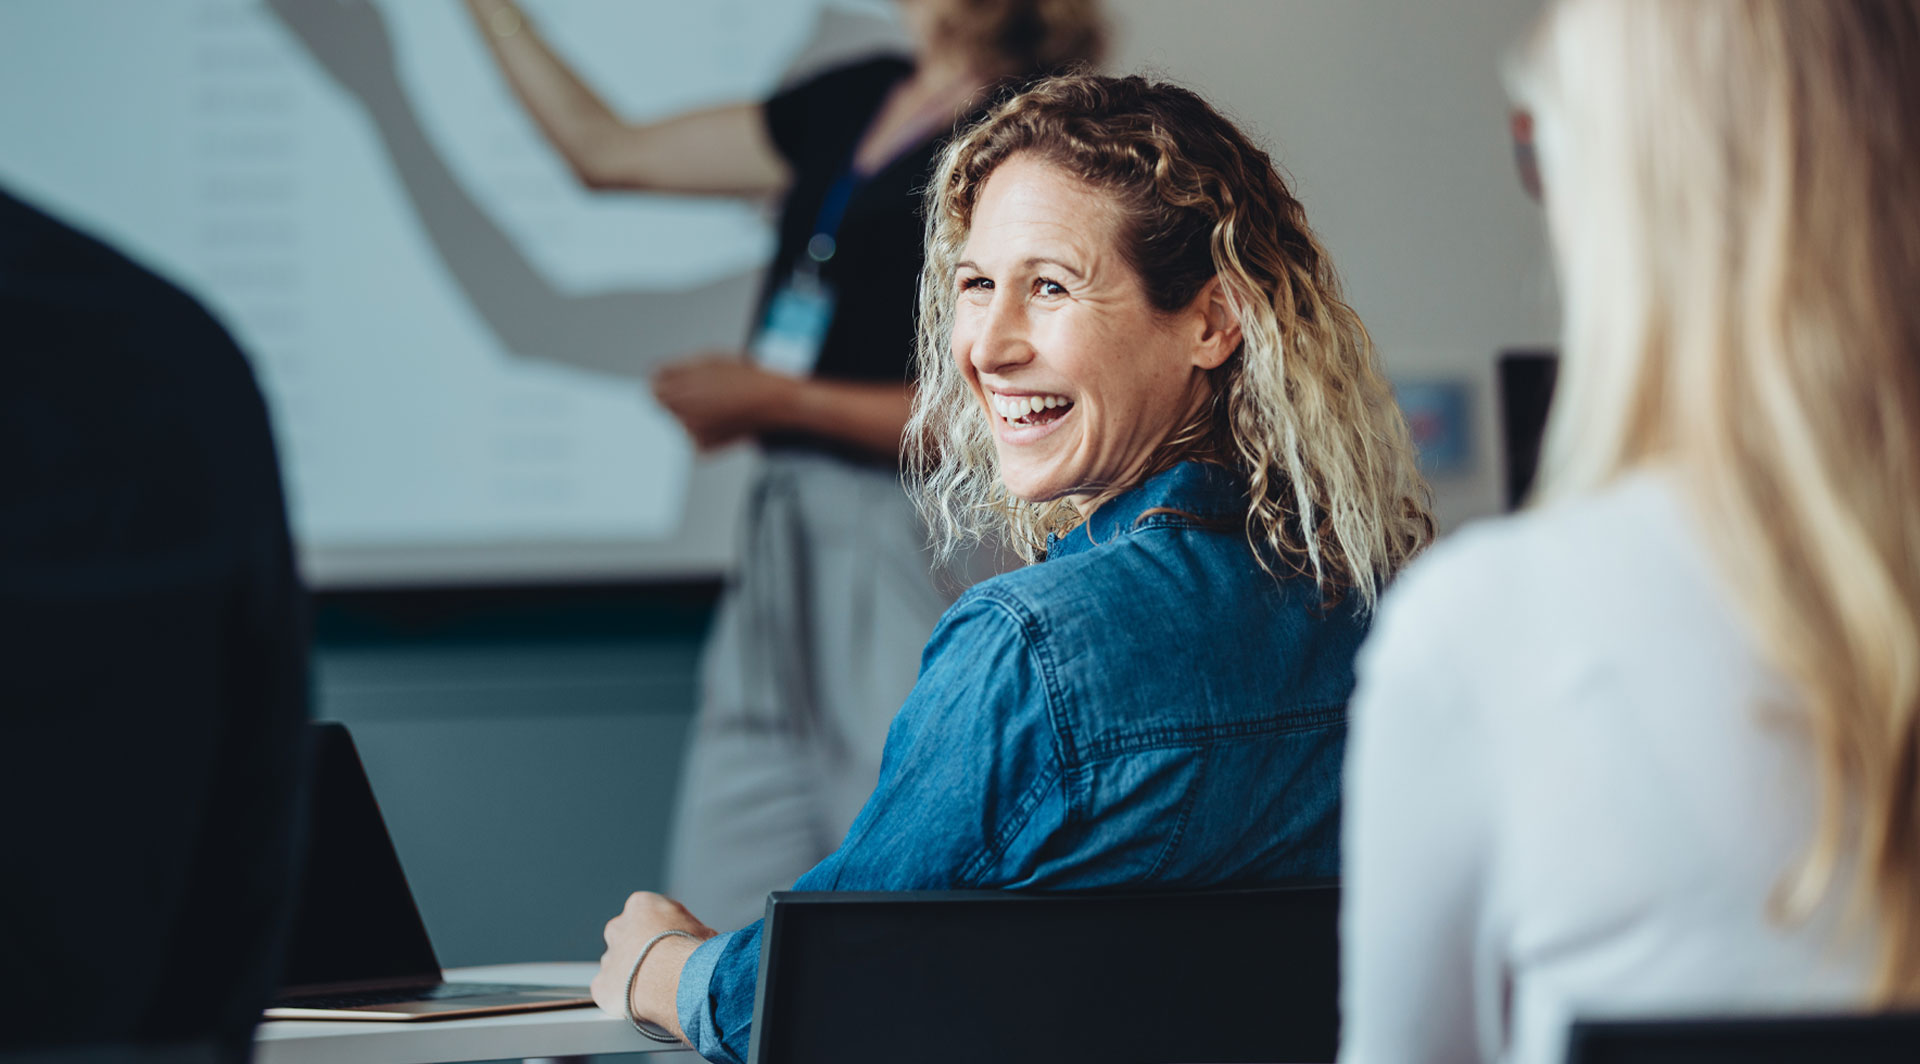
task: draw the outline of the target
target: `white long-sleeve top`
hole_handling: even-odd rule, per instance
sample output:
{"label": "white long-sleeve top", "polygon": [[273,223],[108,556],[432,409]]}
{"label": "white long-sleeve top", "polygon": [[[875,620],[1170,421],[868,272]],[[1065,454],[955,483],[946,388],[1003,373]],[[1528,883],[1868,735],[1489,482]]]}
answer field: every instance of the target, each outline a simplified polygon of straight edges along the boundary
{"label": "white long-sleeve top", "polygon": [[1760,655],[1669,476],[1640,472],[1595,495],[1464,530],[1412,566],[1388,596],[1361,659],[1345,777],[1342,1064],[1490,1061],[1560,1064],[1572,1018],[1832,1008],[1863,1002],[1871,977],[1870,931],[1843,937],[1837,897],[1799,927],[1771,920],[1768,900],[1814,837],[1817,772],[1785,684]]}

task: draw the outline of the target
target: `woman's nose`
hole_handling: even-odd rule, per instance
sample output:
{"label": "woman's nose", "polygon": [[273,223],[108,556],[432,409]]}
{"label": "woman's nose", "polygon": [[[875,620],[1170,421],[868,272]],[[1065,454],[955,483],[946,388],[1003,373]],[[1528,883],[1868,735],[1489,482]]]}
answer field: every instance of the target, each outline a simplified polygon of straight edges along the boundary
{"label": "woman's nose", "polygon": [[1029,334],[1028,324],[1021,301],[1001,292],[996,292],[978,320],[970,355],[975,370],[980,373],[995,373],[1031,361],[1035,354]]}

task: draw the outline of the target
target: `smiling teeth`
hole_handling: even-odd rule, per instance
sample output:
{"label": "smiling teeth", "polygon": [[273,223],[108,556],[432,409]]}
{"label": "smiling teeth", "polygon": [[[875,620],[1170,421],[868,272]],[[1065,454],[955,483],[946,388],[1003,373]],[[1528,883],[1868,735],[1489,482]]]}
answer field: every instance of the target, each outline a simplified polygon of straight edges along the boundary
{"label": "smiling teeth", "polygon": [[1040,411],[1072,404],[1070,400],[1062,396],[1006,396],[995,393],[990,396],[992,406],[1001,417],[1010,420],[1015,420]]}

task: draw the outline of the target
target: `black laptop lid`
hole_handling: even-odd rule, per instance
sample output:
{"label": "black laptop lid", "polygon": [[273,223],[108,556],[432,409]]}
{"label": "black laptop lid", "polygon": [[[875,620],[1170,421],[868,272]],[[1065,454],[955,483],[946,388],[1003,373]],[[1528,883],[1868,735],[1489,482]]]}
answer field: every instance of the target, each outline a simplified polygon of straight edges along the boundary
{"label": "black laptop lid", "polygon": [[442,973],[348,729],[337,723],[313,724],[313,782],[307,859],[281,984],[284,989],[306,989],[352,982],[439,982]]}

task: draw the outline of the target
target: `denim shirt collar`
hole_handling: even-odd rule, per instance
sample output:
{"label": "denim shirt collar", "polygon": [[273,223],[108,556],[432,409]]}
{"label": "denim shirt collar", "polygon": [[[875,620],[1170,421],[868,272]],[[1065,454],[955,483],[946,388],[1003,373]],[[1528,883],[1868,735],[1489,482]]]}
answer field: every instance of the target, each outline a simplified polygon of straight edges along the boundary
{"label": "denim shirt collar", "polygon": [[1173,466],[1101,505],[1090,518],[1063,535],[1048,534],[1045,554],[1049,560],[1086,551],[1132,532],[1146,512],[1166,508],[1179,514],[1155,514],[1150,520],[1157,524],[1193,525],[1197,522],[1233,521],[1245,511],[1245,484],[1238,475],[1224,466],[1189,460]]}

